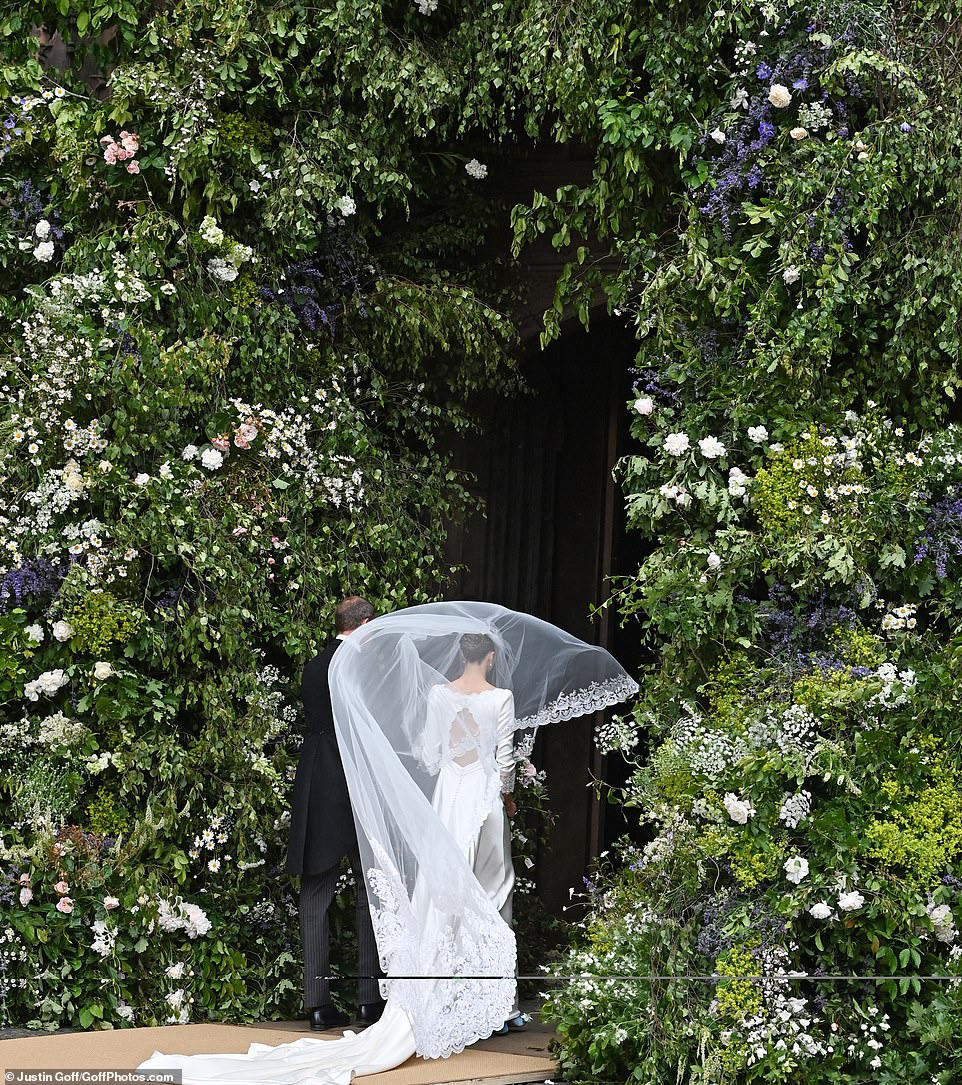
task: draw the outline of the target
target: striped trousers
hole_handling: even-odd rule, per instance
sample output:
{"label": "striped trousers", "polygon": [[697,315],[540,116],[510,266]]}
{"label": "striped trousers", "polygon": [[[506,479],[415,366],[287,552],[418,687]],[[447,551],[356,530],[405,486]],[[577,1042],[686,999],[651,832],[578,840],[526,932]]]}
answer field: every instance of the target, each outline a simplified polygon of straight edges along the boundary
{"label": "striped trousers", "polygon": [[[330,929],[328,915],[334,897],[340,870],[339,862],[320,875],[302,875],[299,902],[299,915],[304,957],[304,1004],[306,1010],[330,1004]],[[376,1003],[380,998],[377,976],[381,975],[377,949],[357,845],[347,855],[357,888],[355,915],[358,949],[359,1004]]]}

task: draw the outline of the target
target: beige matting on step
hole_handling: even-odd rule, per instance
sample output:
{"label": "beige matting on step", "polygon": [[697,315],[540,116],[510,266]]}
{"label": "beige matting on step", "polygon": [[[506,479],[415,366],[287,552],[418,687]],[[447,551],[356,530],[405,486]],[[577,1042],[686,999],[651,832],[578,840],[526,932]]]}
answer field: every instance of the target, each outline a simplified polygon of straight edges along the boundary
{"label": "beige matting on step", "polygon": [[[214,1024],[189,1025],[70,1033],[0,1041],[0,1071],[15,1069],[131,1069],[157,1051],[185,1054],[246,1052],[251,1042],[279,1044],[293,1041],[291,1030]],[[414,1058],[396,1069],[379,1074],[356,1078],[357,1085],[444,1085],[469,1082],[487,1085],[510,1085],[514,1083],[543,1081],[556,1073],[557,1063],[535,1048],[529,1055],[477,1045],[447,1059],[429,1060]]]}

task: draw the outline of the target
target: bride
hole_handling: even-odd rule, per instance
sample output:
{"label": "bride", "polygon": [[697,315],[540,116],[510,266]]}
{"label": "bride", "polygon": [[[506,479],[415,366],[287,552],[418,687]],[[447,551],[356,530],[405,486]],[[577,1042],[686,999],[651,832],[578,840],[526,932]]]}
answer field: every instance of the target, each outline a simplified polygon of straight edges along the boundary
{"label": "bride", "polygon": [[516,1011],[516,946],[509,918],[514,877],[506,812],[511,813],[515,734],[605,708],[634,694],[638,686],[609,654],[533,617],[492,604],[463,602],[416,606],[370,621],[341,644],[331,663],[330,682],[336,734],[353,807],[377,943],[386,978],[381,985],[388,1003],[380,1020],[361,1033],[330,1040],[309,1037],[277,1047],[254,1043],[246,1054],[181,1056],[156,1054],[138,1069],[181,1069],[184,1083],[229,1081],[235,1085],[347,1085],[353,1076],[386,1071],[413,1056],[445,1057],[499,1030]]}

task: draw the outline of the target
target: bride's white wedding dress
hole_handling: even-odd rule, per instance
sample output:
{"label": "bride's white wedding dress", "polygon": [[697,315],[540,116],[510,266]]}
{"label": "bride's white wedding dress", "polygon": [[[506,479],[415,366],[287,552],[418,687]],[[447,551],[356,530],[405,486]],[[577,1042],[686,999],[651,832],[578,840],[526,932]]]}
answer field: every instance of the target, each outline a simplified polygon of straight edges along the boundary
{"label": "bride's white wedding dress", "polygon": [[[449,685],[436,685],[429,691],[425,725],[417,755],[422,767],[436,779],[431,805],[479,881],[491,903],[510,923],[510,901],[514,878],[510,849],[510,835],[501,795],[512,788],[514,766],[513,749],[514,701],[510,690],[496,688],[467,694]],[[184,1084],[228,1082],[232,1085],[347,1085],[353,1077],[381,1072],[400,1065],[416,1052],[415,1037],[408,1014],[389,998],[381,1020],[359,1033],[348,1032],[333,1041],[308,1036],[280,1047],[253,1043],[247,1053],[198,1055],[155,1054],[137,1068],[142,1070],[181,1069]],[[436,908],[420,879],[411,900],[423,944],[443,946],[447,917]],[[390,916],[374,905],[372,910],[379,941]],[[430,986],[426,996],[443,998],[437,979],[417,981]]]}

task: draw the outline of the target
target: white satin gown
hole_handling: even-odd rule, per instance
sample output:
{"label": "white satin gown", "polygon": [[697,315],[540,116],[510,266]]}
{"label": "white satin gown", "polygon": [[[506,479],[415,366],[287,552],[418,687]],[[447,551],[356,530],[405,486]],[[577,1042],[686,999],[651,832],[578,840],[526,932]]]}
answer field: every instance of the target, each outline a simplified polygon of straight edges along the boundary
{"label": "white satin gown", "polygon": [[[511,860],[510,830],[501,795],[512,790],[514,775],[513,741],[514,703],[511,691],[499,688],[468,694],[448,686],[434,686],[428,696],[426,733],[440,739],[446,755],[442,757],[431,804],[461,849],[492,903],[510,926],[514,872]],[[348,1085],[353,1077],[378,1073],[399,1066],[415,1054],[414,1036],[406,1013],[388,1001],[380,1021],[358,1033],[348,1031],[333,1041],[308,1036],[281,1046],[252,1043],[246,1053],[186,1055],[156,1053],[137,1068],[142,1070],[181,1069],[184,1085],[223,1083],[233,1085]],[[497,735],[494,765],[472,748],[471,737],[479,735]],[[423,923],[432,925],[431,905],[423,904]]]}

